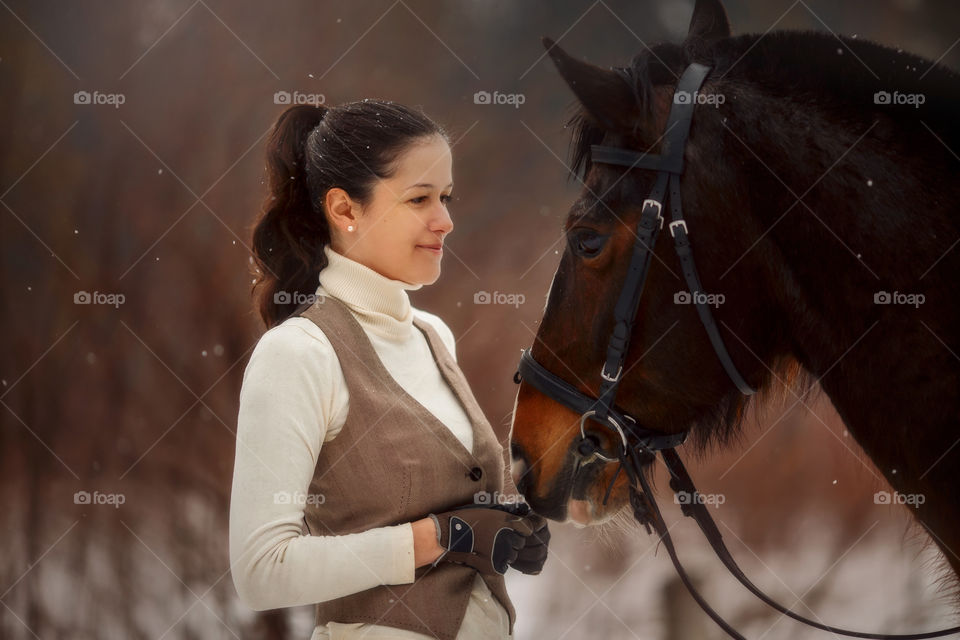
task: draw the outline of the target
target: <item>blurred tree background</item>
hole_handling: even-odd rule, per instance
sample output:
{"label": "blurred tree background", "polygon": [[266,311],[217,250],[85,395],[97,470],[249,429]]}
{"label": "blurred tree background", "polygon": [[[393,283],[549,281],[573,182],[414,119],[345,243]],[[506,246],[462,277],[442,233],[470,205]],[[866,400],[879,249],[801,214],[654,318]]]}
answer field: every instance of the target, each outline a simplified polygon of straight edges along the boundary
{"label": "blurred tree background", "polygon": [[[647,43],[684,38],[693,1],[414,0],[233,2],[212,0],[71,3],[7,0],[0,2],[0,265],[5,343],[0,369],[0,422],[4,552],[0,557],[0,636],[7,638],[308,638],[313,621],[310,607],[255,614],[238,602],[229,574],[226,529],[240,381],[247,358],[263,330],[250,305],[249,229],[265,195],[263,157],[265,138],[280,110],[275,93],[321,94],[329,105],[369,97],[418,105],[450,130],[454,145],[455,225],[439,283],[412,294],[413,304],[443,316],[458,337],[458,357],[493,425],[508,428],[515,389],[511,380],[520,348],[530,344],[559,255],[562,218],[579,189],[565,177],[572,96],[545,55],[539,37],[553,36],[568,52],[602,66],[623,65]],[[727,496],[717,515],[732,550],[761,585],[789,603],[801,598],[828,622],[909,631],[949,610],[935,590],[936,558],[912,531],[906,509],[874,504],[873,493],[886,488],[823,396],[801,403],[785,392],[784,402],[757,416],[741,445],[692,465],[702,490]],[[519,613],[517,637],[720,637],[678,586],[664,553],[655,555],[651,539],[615,529],[581,530],[555,523],[551,558],[541,576],[507,575]],[[735,34],[781,29],[830,31],[901,47],[955,68],[960,57],[960,12],[948,0],[732,0],[726,3]],[[775,637],[812,637],[762,611],[734,589],[687,522],[673,530],[696,577],[742,628]],[[525,303],[515,306],[474,304],[477,291],[523,294]],[[523,94],[520,106],[475,103],[477,91]],[[81,304],[84,294],[114,295],[114,304]]]}

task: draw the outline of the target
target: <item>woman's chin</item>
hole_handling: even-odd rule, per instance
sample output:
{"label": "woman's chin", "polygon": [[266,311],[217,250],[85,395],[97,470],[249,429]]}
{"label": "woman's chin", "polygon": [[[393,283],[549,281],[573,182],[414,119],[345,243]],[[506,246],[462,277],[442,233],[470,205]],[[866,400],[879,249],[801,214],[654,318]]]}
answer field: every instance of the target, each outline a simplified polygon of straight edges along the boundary
{"label": "woman's chin", "polygon": [[441,271],[439,263],[435,264],[427,264],[422,266],[409,274],[404,280],[411,284],[426,286],[433,284],[439,279]]}

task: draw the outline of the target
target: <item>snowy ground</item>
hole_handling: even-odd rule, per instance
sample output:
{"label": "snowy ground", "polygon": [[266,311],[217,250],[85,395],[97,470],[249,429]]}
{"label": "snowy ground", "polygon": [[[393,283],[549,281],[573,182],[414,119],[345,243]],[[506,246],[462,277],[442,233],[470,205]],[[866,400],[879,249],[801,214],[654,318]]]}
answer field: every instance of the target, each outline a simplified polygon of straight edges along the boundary
{"label": "snowy ground", "polygon": [[[916,544],[904,541],[901,528],[876,526],[859,540],[839,540],[829,529],[811,530],[802,546],[758,552],[759,559],[729,530],[722,531],[728,546],[748,576],[773,597],[816,620],[837,626],[890,633],[928,630],[954,625],[947,599],[935,590],[937,551],[919,550]],[[551,557],[539,577],[508,573],[508,588],[519,613],[515,635],[518,640],[538,638],[631,638],[658,639],[727,637],[699,610],[677,580],[665,549],[653,553],[652,538],[627,541],[629,552],[624,555],[622,569],[590,552],[593,531],[555,526]],[[691,521],[672,529],[683,562],[715,609],[751,640],[785,638],[798,639],[831,637],[823,632],[810,630],[765,608],[727,574]],[[805,611],[803,601],[812,608]]]}

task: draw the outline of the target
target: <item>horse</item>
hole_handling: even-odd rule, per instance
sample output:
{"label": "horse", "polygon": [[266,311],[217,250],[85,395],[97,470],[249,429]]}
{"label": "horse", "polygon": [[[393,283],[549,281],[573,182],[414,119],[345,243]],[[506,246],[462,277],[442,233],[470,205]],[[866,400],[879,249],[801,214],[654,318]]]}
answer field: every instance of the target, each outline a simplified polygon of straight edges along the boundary
{"label": "horse", "polygon": [[[658,44],[638,53],[626,67],[604,69],[576,59],[545,37],[547,54],[577,100],[578,111],[567,124],[573,128],[571,173],[584,184],[563,225],[565,244],[529,355],[541,366],[589,398],[600,398],[611,379],[619,385],[616,408],[643,427],[666,436],[688,434],[693,451],[704,454],[741,440],[744,414],[785,386],[799,387],[801,396],[817,385],[831,400],[847,429],[897,493],[924,496],[910,511],[941,550],[955,576],[960,574],[960,501],[956,496],[960,464],[960,179],[959,83],[957,73],[921,57],[865,40],[814,32],[778,31],[733,36],[721,1],[698,0],[684,42]],[[589,418],[519,375],[509,442],[516,484],[531,508],[550,519],[597,526],[630,506],[631,478],[621,475],[616,457],[583,449],[585,416],[598,451],[617,451],[624,433]],[[619,372],[606,367],[618,302],[656,175],[646,168],[596,161],[597,145],[663,154],[671,108],[681,100],[693,103],[693,115],[685,145],[679,195],[702,289],[688,291],[681,261],[667,242],[654,247]],[[695,63],[710,68],[697,94],[678,95],[675,87],[684,70]],[[691,299],[709,307],[727,362],[721,355]],[[651,474],[652,457],[646,457],[642,473]]]}

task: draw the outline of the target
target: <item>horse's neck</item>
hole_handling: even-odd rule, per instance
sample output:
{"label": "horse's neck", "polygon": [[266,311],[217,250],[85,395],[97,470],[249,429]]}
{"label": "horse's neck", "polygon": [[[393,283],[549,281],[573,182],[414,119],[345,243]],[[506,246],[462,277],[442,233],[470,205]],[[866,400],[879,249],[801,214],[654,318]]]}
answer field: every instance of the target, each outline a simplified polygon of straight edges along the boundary
{"label": "horse's neck", "polygon": [[[915,144],[910,156],[861,134],[873,125],[867,124],[821,149],[798,150],[794,155],[798,166],[815,168],[797,181],[796,196],[810,190],[787,214],[781,214],[797,200],[791,195],[768,204],[770,255],[781,262],[768,268],[779,277],[778,304],[790,325],[794,354],[818,379],[854,436],[896,491],[926,496],[917,514],[945,543],[960,548],[955,479],[960,472],[960,290],[960,247],[955,248],[960,187],[954,177],[956,162],[947,156],[934,136]],[[953,557],[950,562],[960,571],[960,559]]]}

